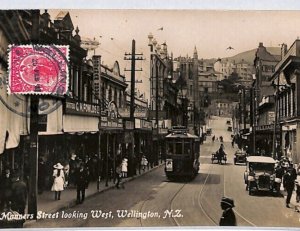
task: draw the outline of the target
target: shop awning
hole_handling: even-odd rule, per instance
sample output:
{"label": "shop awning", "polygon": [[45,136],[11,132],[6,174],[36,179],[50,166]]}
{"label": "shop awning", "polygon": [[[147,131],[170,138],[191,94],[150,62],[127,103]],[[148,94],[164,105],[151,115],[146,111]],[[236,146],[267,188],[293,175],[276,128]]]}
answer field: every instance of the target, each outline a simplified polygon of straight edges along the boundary
{"label": "shop awning", "polygon": [[99,129],[98,130],[99,118],[97,117],[79,116],[75,115],[63,115],[63,131],[66,132],[70,133],[79,132],[97,132]]}
{"label": "shop awning", "polygon": [[[27,110],[28,106],[26,96],[18,95],[19,96],[13,95],[7,95],[6,87],[2,87],[4,88],[0,88],[0,154],[4,152],[5,149],[9,149],[18,147],[20,140],[20,135],[27,135],[28,129],[28,124],[27,126],[28,118]],[[5,78],[5,73],[0,68],[0,78]]]}

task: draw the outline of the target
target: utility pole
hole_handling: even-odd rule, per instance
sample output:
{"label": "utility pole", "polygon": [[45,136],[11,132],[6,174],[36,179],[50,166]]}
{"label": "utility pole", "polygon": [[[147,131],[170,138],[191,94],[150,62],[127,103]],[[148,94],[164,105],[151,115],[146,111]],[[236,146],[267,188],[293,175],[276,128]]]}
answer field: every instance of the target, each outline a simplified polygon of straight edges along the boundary
{"label": "utility pole", "polygon": [[243,96],[243,113],[244,117],[243,115],[244,129],[244,133],[246,130],[246,109],[245,94],[245,90],[246,92],[245,86],[242,90]]}
{"label": "utility pole", "polygon": [[[136,60],[144,60],[143,57],[140,56],[144,55],[142,53],[138,54],[135,53],[135,41],[133,38],[132,43],[132,53],[125,53],[124,61],[125,60],[131,60],[131,68],[130,70],[126,69],[123,70],[128,71],[132,72],[131,73],[131,89],[130,108],[130,120],[133,121],[134,121],[134,113],[135,109],[134,105],[135,97],[135,83],[141,83],[140,81],[136,81],[135,78],[135,72],[138,71],[142,71],[142,68],[138,69],[135,68]],[[126,56],[130,56],[131,57],[126,57]]]}
{"label": "utility pole", "polygon": [[[130,106],[130,120],[133,124],[134,127],[134,118],[135,104],[134,106],[135,98],[135,82],[136,84],[135,76],[135,72],[138,71],[142,71],[142,68],[138,69],[137,70],[135,66],[136,62],[134,61],[139,60],[143,60],[143,58],[141,56],[144,54],[136,54],[135,48],[135,41],[133,38],[132,43],[132,52],[130,53],[125,53],[124,61],[125,60],[131,60],[131,68],[130,70],[126,69],[123,70],[128,71],[132,72],[131,73],[131,87]],[[131,155],[129,155],[129,165],[133,166],[134,148],[135,141],[134,136],[134,131],[132,131],[132,146]],[[134,170],[132,167],[131,170],[130,175],[132,175],[134,174]]]}
{"label": "utility pole", "polygon": [[273,138],[272,143],[272,152],[273,156],[272,156],[275,160],[278,156],[276,152],[276,144],[277,136],[276,132],[278,120],[278,98],[279,84],[280,78],[278,75],[277,80],[277,81],[275,93],[275,107],[274,114],[275,112],[274,117],[275,117],[274,120]]}
{"label": "utility pole", "polygon": [[[37,196],[38,162],[38,117],[39,99],[39,95],[31,95],[30,98],[30,142],[29,163],[30,163],[29,181],[28,194],[28,214],[32,214],[36,220],[37,212]],[[40,10],[33,10],[32,13],[32,32],[31,30],[32,42],[34,44],[39,44],[39,24]]]}

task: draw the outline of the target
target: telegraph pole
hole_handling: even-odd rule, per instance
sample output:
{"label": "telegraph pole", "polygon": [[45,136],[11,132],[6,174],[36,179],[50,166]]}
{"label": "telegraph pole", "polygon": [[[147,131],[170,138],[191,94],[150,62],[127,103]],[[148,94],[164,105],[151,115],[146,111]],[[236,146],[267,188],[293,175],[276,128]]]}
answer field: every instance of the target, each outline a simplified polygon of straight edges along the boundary
{"label": "telegraph pole", "polygon": [[[136,84],[135,76],[135,72],[138,71],[142,71],[142,68],[138,69],[137,70],[135,66],[136,62],[134,61],[139,60],[143,60],[142,56],[143,54],[142,53],[140,54],[135,53],[135,41],[133,38],[132,43],[132,52],[130,53],[125,53],[124,61],[125,60],[131,60],[131,68],[130,70],[126,69],[123,70],[128,71],[132,72],[131,73],[131,85],[130,112],[130,120],[134,125],[134,118],[135,104],[134,106],[135,98],[135,82]],[[131,166],[133,166],[134,147],[135,141],[134,137],[134,133],[132,130],[132,140],[131,155],[129,155],[129,162]],[[132,168],[131,169],[131,176],[134,173]]]}
{"label": "telegraph pole", "polygon": [[[37,190],[38,168],[38,119],[39,95],[30,95],[30,101],[31,105],[30,106],[30,150],[29,157],[30,169],[29,176],[28,199],[28,214],[32,214],[36,220],[37,212]],[[32,15],[32,32],[31,30],[32,42],[34,44],[39,44],[39,10],[33,10]]]}
{"label": "telegraph pole", "polygon": [[132,53],[125,53],[124,61],[125,60],[131,60],[131,68],[130,70],[126,69],[123,70],[128,71],[132,72],[131,73],[131,89],[130,108],[130,120],[133,121],[134,121],[134,113],[135,109],[134,105],[135,95],[135,83],[142,83],[140,82],[135,80],[135,72],[138,71],[142,71],[142,68],[138,69],[137,70],[135,66],[136,62],[134,61],[139,60],[144,60],[142,56],[144,54],[140,53],[140,54],[135,53],[135,41],[133,38],[132,43]]}

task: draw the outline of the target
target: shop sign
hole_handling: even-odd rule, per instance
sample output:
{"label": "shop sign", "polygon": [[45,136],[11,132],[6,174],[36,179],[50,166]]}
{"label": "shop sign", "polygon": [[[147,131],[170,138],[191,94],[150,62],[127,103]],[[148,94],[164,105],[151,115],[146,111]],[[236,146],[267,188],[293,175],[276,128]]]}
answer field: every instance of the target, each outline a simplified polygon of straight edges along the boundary
{"label": "shop sign", "polygon": [[130,130],[134,129],[134,123],[131,121],[125,121],[125,129],[130,129]]}
{"label": "shop sign", "polygon": [[[145,108],[135,108],[134,115],[135,118],[147,118],[147,109]],[[125,118],[129,118],[130,116],[130,108],[120,108],[119,111],[120,116]]]}
{"label": "shop sign", "polygon": [[139,119],[135,119],[135,127],[136,129],[140,129],[141,127],[141,120]]}
{"label": "shop sign", "polygon": [[100,99],[101,95],[100,96],[101,73],[101,56],[97,55],[95,55],[92,57],[93,67],[93,88],[94,94],[95,99]]}
{"label": "shop sign", "polygon": [[122,118],[119,118],[118,115],[118,109],[114,102],[110,102],[108,105],[107,109],[105,112],[101,112],[101,127],[112,128],[123,128],[123,122]]}
{"label": "shop sign", "polygon": [[65,114],[84,115],[95,116],[99,116],[100,112],[100,108],[99,105],[95,104],[85,103],[87,102],[82,102],[70,99],[66,99],[65,106],[64,104]]}
{"label": "shop sign", "polygon": [[47,115],[39,115],[38,118],[38,131],[45,132],[47,131]]}
{"label": "shop sign", "polygon": [[273,124],[275,121],[275,112],[269,111],[268,114],[268,124]]}

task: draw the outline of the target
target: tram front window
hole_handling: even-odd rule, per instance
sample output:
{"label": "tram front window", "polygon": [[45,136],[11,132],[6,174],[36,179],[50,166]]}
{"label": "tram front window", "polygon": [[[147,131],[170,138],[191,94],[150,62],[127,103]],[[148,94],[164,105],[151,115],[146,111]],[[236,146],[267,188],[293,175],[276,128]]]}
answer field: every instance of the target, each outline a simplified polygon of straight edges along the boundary
{"label": "tram front window", "polygon": [[167,149],[168,149],[167,153],[170,155],[172,155],[174,153],[173,146],[173,142],[169,142],[171,143],[168,143]]}
{"label": "tram front window", "polygon": [[176,143],[176,153],[174,154],[182,154],[182,143]]}
{"label": "tram front window", "polygon": [[184,145],[184,154],[189,155],[191,154],[191,143],[189,142],[185,142]]}

